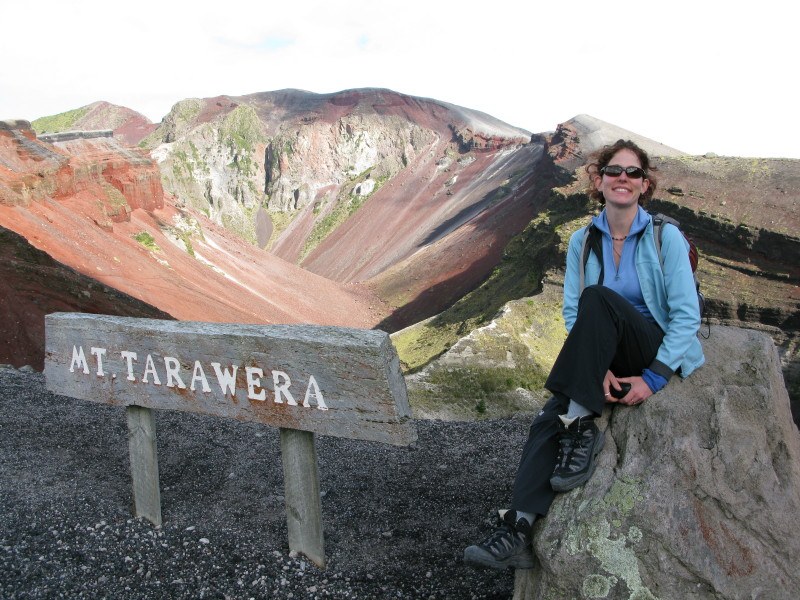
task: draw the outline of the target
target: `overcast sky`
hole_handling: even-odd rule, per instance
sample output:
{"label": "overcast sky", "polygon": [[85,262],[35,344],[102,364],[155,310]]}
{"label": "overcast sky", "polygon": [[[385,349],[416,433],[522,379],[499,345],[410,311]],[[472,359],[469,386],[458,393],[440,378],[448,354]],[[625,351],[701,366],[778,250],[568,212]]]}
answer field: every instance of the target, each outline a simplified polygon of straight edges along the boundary
{"label": "overcast sky", "polygon": [[797,116],[799,10],[793,1],[727,2],[707,0],[617,3],[577,0],[496,0],[443,2],[435,0],[326,0],[191,2],[170,0],[123,2],[104,0],[0,0],[0,119],[36,119],[104,100],[138,111],[158,123],[178,100],[295,88],[323,94],[358,87],[380,87],[477,109],[530,132],[543,133],[582,112],[691,154],[800,158],[800,120]]}

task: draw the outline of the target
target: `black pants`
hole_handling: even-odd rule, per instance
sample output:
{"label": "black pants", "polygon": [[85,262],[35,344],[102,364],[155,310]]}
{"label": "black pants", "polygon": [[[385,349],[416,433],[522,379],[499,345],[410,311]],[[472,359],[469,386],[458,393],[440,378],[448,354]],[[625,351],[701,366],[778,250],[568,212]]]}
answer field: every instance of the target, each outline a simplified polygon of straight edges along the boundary
{"label": "black pants", "polygon": [[545,385],[554,395],[533,421],[522,454],[513,489],[512,509],[543,515],[547,513],[555,494],[549,482],[556,463],[558,447],[559,415],[566,414],[570,398],[599,415],[606,403],[602,385],[606,373],[609,369],[618,377],[641,375],[643,369],[650,365],[655,357],[664,335],[659,327],[645,318],[624,298],[610,289],[597,285],[586,287],[579,301],[577,318],[557,358]]}

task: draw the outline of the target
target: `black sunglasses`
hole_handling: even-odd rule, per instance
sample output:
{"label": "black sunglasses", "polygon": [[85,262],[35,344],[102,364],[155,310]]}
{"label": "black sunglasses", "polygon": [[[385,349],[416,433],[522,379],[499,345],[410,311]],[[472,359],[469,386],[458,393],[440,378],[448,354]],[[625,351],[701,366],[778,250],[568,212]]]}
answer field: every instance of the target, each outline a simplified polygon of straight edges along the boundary
{"label": "black sunglasses", "polygon": [[646,177],[646,173],[642,168],[633,166],[625,167],[617,165],[609,165],[600,169],[600,173],[611,177],[619,177],[624,171],[629,178],[638,179]]}

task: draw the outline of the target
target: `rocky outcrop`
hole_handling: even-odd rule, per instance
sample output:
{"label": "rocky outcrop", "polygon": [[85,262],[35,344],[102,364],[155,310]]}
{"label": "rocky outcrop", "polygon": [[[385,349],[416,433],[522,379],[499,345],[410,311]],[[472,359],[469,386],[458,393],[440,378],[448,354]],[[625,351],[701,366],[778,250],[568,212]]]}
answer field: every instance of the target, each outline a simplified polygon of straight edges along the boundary
{"label": "rocky outcrop", "polygon": [[436,142],[439,136],[435,131],[424,129],[412,121],[395,117],[385,117],[378,115],[353,114],[342,117],[337,123],[331,124],[321,120],[298,124],[297,129],[271,140],[266,153],[266,192],[269,197],[269,208],[274,211],[294,211],[303,208],[311,202],[324,200],[323,190],[337,189],[350,180],[369,173],[374,180],[386,180],[392,178],[407,165],[416,161],[419,153]]}
{"label": "rocky outcrop", "polygon": [[68,165],[68,157],[58,152],[49,145],[38,142],[29,122],[25,121],[4,121],[0,127],[0,206],[25,206],[32,202],[56,193],[59,186],[59,173]]}
{"label": "rocky outcrop", "polygon": [[6,127],[0,130],[0,152],[3,170],[0,179],[0,204],[23,207],[46,198],[65,198],[78,195],[91,196],[95,210],[94,222],[109,227],[114,223],[129,220],[131,211],[137,208],[148,210],[163,207],[163,192],[160,173],[156,164],[140,150],[124,146],[107,132],[85,132],[75,131],[38,138],[27,122],[6,122]]}
{"label": "rocky outcrop", "polygon": [[550,140],[548,151],[555,161],[566,168],[573,169],[585,163],[589,156],[604,145],[612,143],[621,138],[633,140],[651,156],[685,156],[684,152],[670,147],[663,144],[588,115],[582,114],[558,125],[554,133],[549,136]]}
{"label": "rocky outcrop", "polygon": [[480,130],[476,131],[469,127],[459,129],[452,125],[453,137],[457,141],[459,149],[463,154],[475,150],[492,150],[522,144],[528,143],[530,139],[522,136],[510,137],[499,135],[493,135]]}
{"label": "rocky outcrop", "polygon": [[19,130],[26,131],[31,130],[31,124],[29,121],[20,119],[7,119],[5,120],[0,120],[0,130]]}
{"label": "rocky outcrop", "polygon": [[251,244],[258,241],[255,215],[266,202],[264,191],[265,172],[264,157],[266,140],[263,125],[253,108],[215,99],[204,101],[190,99],[177,104],[166,118],[159,132],[164,142],[151,152],[162,172],[165,189],[182,204],[203,211],[213,220],[229,229]]}
{"label": "rocky outcrop", "polygon": [[768,335],[736,328],[712,327],[710,339],[704,342],[707,364],[685,381],[676,380],[639,408],[617,407],[606,411],[599,424],[607,436],[595,474],[585,486],[558,496],[548,516],[535,526],[534,548],[537,562],[533,570],[517,572],[515,598],[695,599],[792,598],[800,587],[796,561],[800,551],[800,539],[796,534],[796,517],[800,512],[800,435],[790,419],[789,404],[775,347]]}

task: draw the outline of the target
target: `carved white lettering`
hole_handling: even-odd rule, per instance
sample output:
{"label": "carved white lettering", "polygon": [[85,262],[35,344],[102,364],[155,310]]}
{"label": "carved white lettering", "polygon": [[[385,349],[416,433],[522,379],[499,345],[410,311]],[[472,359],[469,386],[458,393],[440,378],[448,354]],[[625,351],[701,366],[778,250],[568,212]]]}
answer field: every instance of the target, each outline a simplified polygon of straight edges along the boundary
{"label": "carved white lettering", "polygon": [[179,374],[180,366],[180,362],[174,357],[165,356],[163,360],[165,365],[167,380],[166,387],[175,387],[175,382],[177,382],[177,387],[184,390],[186,387]]}
{"label": "carved white lettering", "polygon": [[72,373],[75,369],[75,367],[82,368],[83,374],[89,374],[89,370],[88,365],[86,361],[85,354],[82,346],[73,346],[72,358],[69,371]]}
{"label": "carved white lettering", "polygon": [[276,403],[283,403],[283,397],[285,394],[287,404],[293,406],[297,406],[297,403],[290,392],[289,389],[291,382],[290,378],[285,372],[272,370],[274,393],[275,394],[274,401]]}
{"label": "carved white lettering", "polygon": [[311,394],[313,393],[317,404],[317,408],[321,410],[329,410],[324,400],[323,396],[314,376],[310,375],[308,384],[303,404],[304,407],[311,407],[309,402]]}
{"label": "carved white lettering", "polygon": [[151,375],[153,376],[153,383],[156,385],[161,385],[161,382],[157,373],[155,367],[152,357],[149,353],[146,360],[145,370],[142,378],[142,382],[149,383],[148,376]]}
{"label": "carved white lettering", "polygon": [[261,386],[260,378],[263,377],[263,369],[249,366],[245,368],[248,391],[248,398],[254,400],[265,401],[266,397],[266,391],[263,389],[257,393],[255,388]]}
{"label": "carved white lettering", "polygon": [[137,381],[133,373],[133,361],[137,361],[137,353],[128,351],[121,351],[121,357],[126,361],[127,369],[127,380],[132,381]]}
{"label": "carved white lettering", "polygon": [[[138,353],[122,349],[118,355],[125,367],[109,356],[106,348],[90,346],[90,355],[96,359],[96,376],[101,377],[109,376],[109,370],[114,372],[111,377],[116,378],[120,366],[126,370],[126,379],[131,382],[137,382],[137,375],[142,383],[162,386],[161,377],[165,375],[165,387],[187,389],[181,374],[182,364],[179,358],[168,356],[163,356],[164,372],[160,377],[155,358],[159,358],[159,353],[146,355],[143,371],[137,369]],[[246,375],[247,399],[265,402],[271,390],[274,391],[273,403],[296,407],[300,403],[291,390],[292,381],[288,372],[280,370],[271,370],[272,388],[266,387],[262,380],[265,376],[263,368],[255,366],[245,366]],[[221,393],[225,396],[236,398],[238,365],[230,365],[223,368],[220,362],[210,362]],[[313,375],[309,375],[308,382],[301,407],[329,410],[317,380]],[[189,389],[194,392],[212,393],[212,386],[209,381],[204,366],[200,360],[193,360]],[[79,372],[89,375],[90,369],[83,346],[73,345],[72,356],[69,368],[70,373]]]}
{"label": "carved white lettering", "polygon": [[212,362],[211,364],[215,372],[223,396],[226,392],[235,397],[236,390],[235,383],[238,366],[232,366],[232,372],[226,368],[222,372],[220,363],[216,362]]}
{"label": "carved white lettering", "polygon": [[196,387],[196,382],[200,380],[202,391],[206,393],[212,392],[208,383],[203,369],[200,361],[195,361],[190,387],[191,391],[195,391]]}
{"label": "carved white lettering", "polygon": [[103,369],[103,365],[102,358],[106,353],[106,349],[104,348],[91,347],[90,351],[92,355],[96,356],[97,368],[97,377],[102,377],[106,375]]}

